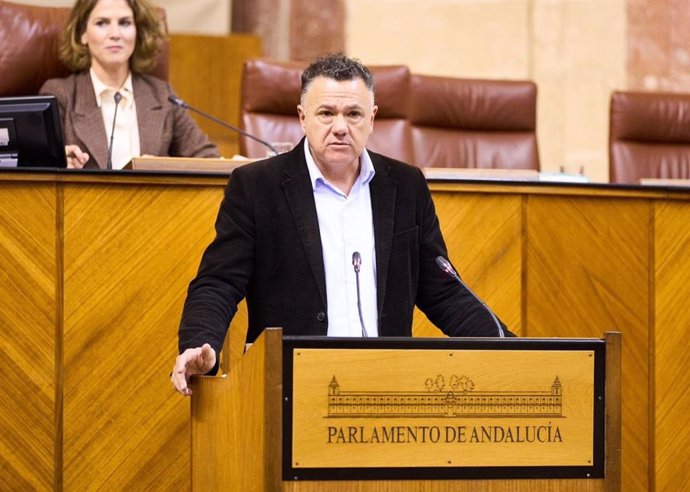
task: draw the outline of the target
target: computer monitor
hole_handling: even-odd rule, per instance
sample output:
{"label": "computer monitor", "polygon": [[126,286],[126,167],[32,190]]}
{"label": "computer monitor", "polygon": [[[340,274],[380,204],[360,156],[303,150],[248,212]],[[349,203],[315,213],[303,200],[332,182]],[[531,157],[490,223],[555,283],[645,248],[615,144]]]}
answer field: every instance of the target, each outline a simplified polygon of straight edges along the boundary
{"label": "computer monitor", "polygon": [[0,167],[67,167],[62,126],[57,102],[54,96],[29,96],[25,97],[0,97]]}

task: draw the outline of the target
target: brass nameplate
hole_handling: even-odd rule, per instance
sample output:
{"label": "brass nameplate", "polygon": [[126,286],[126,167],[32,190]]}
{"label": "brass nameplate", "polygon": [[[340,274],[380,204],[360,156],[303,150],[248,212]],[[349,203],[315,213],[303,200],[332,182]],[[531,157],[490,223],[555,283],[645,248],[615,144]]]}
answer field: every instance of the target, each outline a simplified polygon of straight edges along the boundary
{"label": "brass nameplate", "polygon": [[590,350],[467,350],[294,348],[292,354],[292,393],[291,466],[294,470],[326,468],[488,467],[592,467],[594,461],[595,353]]}

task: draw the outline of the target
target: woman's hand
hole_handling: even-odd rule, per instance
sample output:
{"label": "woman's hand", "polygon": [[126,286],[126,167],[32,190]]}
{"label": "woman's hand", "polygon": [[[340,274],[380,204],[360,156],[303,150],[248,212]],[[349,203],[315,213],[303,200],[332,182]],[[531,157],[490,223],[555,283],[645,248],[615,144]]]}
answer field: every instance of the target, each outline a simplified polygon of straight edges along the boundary
{"label": "woman's hand", "polygon": [[67,158],[67,167],[74,169],[81,169],[86,163],[89,159],[89,155],[81,150],[78,145],[71,144],[65,146],[65,150]]}

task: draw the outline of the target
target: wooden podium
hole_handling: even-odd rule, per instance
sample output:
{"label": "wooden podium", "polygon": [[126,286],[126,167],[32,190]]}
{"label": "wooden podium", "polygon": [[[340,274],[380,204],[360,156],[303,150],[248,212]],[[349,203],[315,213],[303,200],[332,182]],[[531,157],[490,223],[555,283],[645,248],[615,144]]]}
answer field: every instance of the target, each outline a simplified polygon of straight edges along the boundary
{"label": "wooden podium", "polygon": [[281,329],[267,329],[230,372],[222,377],[199,377],[192,380],[192,490],[273,491],[418,491],[423,492],[478,491],[620,491],[620,333],[607,333],[603,339],[425,339],[355,339],[282,337]]}

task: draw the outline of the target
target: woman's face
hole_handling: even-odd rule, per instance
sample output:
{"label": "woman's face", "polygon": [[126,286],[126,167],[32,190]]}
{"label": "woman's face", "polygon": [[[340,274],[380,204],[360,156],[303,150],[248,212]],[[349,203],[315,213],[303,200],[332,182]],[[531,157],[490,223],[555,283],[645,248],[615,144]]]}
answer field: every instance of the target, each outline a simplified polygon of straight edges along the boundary
{"label": "woman's face", "polygon": [[81,42],[87,45],[91,56],[91,62],[95,69],[100,69],[106,72],[118,71],[128,66],[130,58],[134,51],[136,40],[136,28],[133,12],[126,0],[99,0],[90,14],[87,21],[85,31],[81,38]]}

